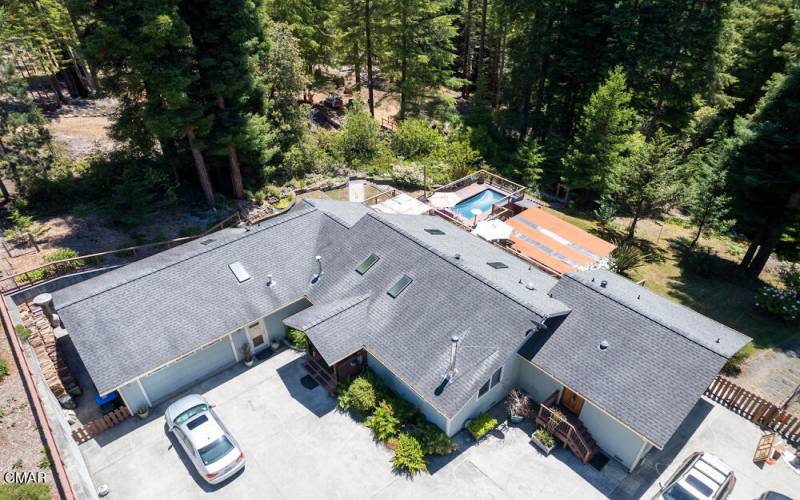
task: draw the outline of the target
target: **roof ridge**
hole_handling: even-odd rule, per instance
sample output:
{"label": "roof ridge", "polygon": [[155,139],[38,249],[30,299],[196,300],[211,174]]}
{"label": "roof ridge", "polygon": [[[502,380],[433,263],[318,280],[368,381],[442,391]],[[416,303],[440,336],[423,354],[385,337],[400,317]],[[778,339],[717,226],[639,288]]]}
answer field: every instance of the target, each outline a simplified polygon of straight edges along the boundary
{"label": "roof ridge", "polygon": [[[62,310],[106,292],[120,287],[151,275],[155,273],[182,263],[194,258],[224,247],[252,235],[257,234],[265,230],[306,215],[318,211],[317,207],[313,207],[295,212],[287,212],[285,217],[280,217],[260,223],[255,226],[256,230],[247,230],[242,234],[228,240],[221,244],[192,253],[178,260],[149,270],[136,276],[83,297],[61,305],[58,308]],[[201,238],[199,237],[187,243],[195,242]],[[211,233],[203,236],[209,236],[215,233]],[[145,259],[143,259],[135,262],[141,262]]]}
{"label": "roof ridge", "polygon": [[343,299],[327,304],[332,304],[336,302],[344,302],[344,304],[333,310],[332,313],[323,318],[311,322],[304,330],[308,330],[317,326],[353,308],[368,299],[372,295],[368,294],[362,294],[364,295],[352,297],[348,299]]}
{"label": "roof ridge", "polygon": [[368,213],[367,215],[377,220],[391,229],[432,253],[448,263],[505,296],[527,309],[533,312],[543,318],[547,318],[547,315],[537,310],[532,306],[526,303],[519,297],[511,291],[497,285],[491,282],[463,265],[457,264],[450,259],[442,252],[429,245],[415,237],[406,231],[392,224],[388,221],[383,219],[379,213]]}
{"label": "roof ridge", "polygon": [[[565,274],[562,278],[566,277],[599,295],[616,303],[646,319],[667,329],[687,340],[714,354],[726,359],[730,359],[728,357],[717,352],[685,334],[666,324],[654,318],[649,316],[634,308],[622,302],[611,296],[604,294],[585,283],[577,279],[569,274]],[[696,311],[682,304],[672,303],[685,307],[691,311],[698,314]],[[664,300],[670,300],[663,297],[659,295],[660,298]],[[653,292],[643,287],[642,287],[646,290]]]}

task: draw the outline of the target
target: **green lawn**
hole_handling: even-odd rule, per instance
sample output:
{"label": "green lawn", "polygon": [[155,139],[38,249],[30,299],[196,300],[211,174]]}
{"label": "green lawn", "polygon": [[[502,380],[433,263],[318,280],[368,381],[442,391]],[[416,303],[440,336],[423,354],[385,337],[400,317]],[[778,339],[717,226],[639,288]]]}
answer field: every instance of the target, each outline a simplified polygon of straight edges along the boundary
{"label": "green lawn", "polygon": [[[661,224],[643,220],[637,228],[637,242],[649,256],[645,265],[632,271],[630,278],[636,281],[645,280],[646,287],[743,333],[753,338],[753,346],[745,349],[749,354],[755,349],[763,349],[781,345],[789,341],[800,344],[800,327],[768,316],[754,307],[754,297],[757,289],[766,282],[775,283],[776,277],[765,272],[758,281],[739,276],[734,268],[745,248],[742,243],[720,238],[702,238],[700,243],[712,248],[717,252],[719,273],[711,277],[703,277],[681,268],[678,256],[678,248],[693,235],[693,229],[686,224],[672,223]],[[591,232],[598,232],[597,224],[585,213],[551,211],[565,220]],[[628,220],[618,219],[617,226],[620,230],[626,227]]]}

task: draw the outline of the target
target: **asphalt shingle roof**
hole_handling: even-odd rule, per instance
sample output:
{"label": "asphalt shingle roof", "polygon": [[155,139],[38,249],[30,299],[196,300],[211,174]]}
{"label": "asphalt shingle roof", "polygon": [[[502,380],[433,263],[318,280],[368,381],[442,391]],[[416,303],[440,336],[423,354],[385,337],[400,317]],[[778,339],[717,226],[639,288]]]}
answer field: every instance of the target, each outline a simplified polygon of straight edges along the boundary
{"label": "asphalt shingle roof", "polygon": [[[105,393],[305,296],[315,305],[295,316],[297,327],[307,327],[309,336],[335,358],[363,345],[445,415],[452,417],[504,361],[516,352],[534,321],[543,320],[530,300],[520,301],[483,276],[471,271],[462,261],[436,251],[370,211],[342,222],[343,214],[363,212],[328,201],[325,211],[302,204],[288,213],[246,230],[232,230],[213,234],[214,242],[192,242],[54,293],[55,305],[99,392]],[[441,383],[449,360],[450,336],[467,334],[459,353],[459,376],[439,395],[433,393]],[[415,281],[396,298],[389,297],[387,290],[405,273]],[[240,284],[227,266],[234,261],[241,262],[253,278]],[[360,261],[373,252],[381,258],[364,276],[354,272]],[[313,286],[310,277],[317,272],[316,254],[322,256],[323,277]],[[536,296],[559,310],[567,310],[540,291]],[[267,274],[273,274],[274,286],[266,287]],[[515,256],[502,254],[512,266]],[[433,223],[426,217],[417,222]]]}
{"label": "asphalt shingle roof", "polygon": [[[552,290],[552,295],[572,308],[572,312],[545,332],[548,336],[544,342],[539,339],[533,340],[519,352],[549,374],[613,416],[660,448],[669,440],[726,361],[727,357],[708,348],[694,338],[684,335],[649,317],[645,309],[628,307],[628,303],[603,292],[619,285],[625,278],[609,277],[609,273],[586,272],[565,275]],[[608,279],[607,289],[601,289],[598,281],[591,282],[592,277]],[[738,333],[740,348],[749,339]],[[645,293],[645,289],[632,283],[636,292]],[[608,349],[600,350],[601,341],[608,341]]]}

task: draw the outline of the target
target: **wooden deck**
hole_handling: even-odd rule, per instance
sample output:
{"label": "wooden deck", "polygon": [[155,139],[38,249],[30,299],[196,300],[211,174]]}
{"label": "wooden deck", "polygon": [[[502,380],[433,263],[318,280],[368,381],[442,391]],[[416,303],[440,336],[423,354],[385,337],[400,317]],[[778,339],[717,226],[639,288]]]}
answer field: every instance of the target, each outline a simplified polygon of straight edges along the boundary
{"label": "wooden deck", "polygon": [[549,422],[554,410],[557,410],[566,418],[555,426],[552,433],[557,439],[563,443],[585,464],[592,458],[597,450],[597,445],[591,435],[582,423],[578,417],[556,404],[559,392],[555,390],[540,406],[536,419],[536,423],[541,426],[547,428]]}

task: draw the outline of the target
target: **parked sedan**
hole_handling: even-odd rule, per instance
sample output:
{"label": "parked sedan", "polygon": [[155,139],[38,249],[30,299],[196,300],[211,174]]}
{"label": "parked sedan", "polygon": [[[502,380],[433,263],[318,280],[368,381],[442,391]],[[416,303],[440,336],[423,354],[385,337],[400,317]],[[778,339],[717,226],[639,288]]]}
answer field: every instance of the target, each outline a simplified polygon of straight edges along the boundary
{"label": "parked sedan", "polygon": [[719,500],[726,499],[733,489],[736,479],[732,469],[715,456],[701,452],[695,452],[689,457],[661,488],[654,498],[668,500],[704,500],[708,499]]}
{"label": "parked sedan", "polygon": [[201,395],[188,395],[171,404],[166,410],[165,415],[169,431],[174,434],[200,475],[210,484],[216,484],[225,480],[244,467],[245,458],[241,448],[213,410],[213,406]]}

